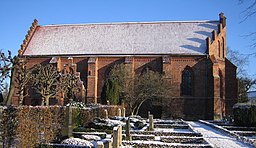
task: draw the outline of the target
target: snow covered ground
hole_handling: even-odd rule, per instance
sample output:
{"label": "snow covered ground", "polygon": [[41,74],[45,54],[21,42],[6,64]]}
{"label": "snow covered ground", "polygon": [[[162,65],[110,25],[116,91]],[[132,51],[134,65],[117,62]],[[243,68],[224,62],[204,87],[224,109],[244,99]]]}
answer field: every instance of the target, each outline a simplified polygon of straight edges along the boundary
{"label": "snow covered ground", "polygon": [[206,141],[214,146],[214,147],[219,148],[241,148],[239,147],[253,148],[253,147],[249,145],[238,141],[237,139],[226,134],[216,130],[213,128],[204,124],[197,122],[193,122],[191,121],[186,123],[190,124],[195,132],[200,132],[203,136],[203,137]]}

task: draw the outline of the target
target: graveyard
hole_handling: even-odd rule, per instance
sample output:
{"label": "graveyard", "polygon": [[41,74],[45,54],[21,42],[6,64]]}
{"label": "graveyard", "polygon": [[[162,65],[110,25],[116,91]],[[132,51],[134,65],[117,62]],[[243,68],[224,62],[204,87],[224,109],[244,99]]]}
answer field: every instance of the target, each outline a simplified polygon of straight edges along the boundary
{"label": "graveyard", "polygon": [[[156,119],[149,111],[148,118],[143,118],[139,116],[127,116],[126,110],[121,106],[101,105],[97,105],[85,105],[79,108],[71,105],[65,107],[61,106],[39,107],[25,106],[16,108],[10,107],[1,107],[1,125],[3,128],[0,139],[3,147],[25,147],[29,146],[50,148],[54,147],[81,148],[79,147],[98,148],[112,148],[149,147],[185,147],[205,148],[216,147],[220,141],[222,145],[235,146],[255,147],[255,127],[238,126],[233,122],[212,120],[186,121],[182,119]],[[213,138],[208,135],[212,132],[217,133],[220,137]],[[7,113],[9,119],[8,124],[4,124],[7,119]],[[205,128],[207,131],[203,131],[198,128]]]}

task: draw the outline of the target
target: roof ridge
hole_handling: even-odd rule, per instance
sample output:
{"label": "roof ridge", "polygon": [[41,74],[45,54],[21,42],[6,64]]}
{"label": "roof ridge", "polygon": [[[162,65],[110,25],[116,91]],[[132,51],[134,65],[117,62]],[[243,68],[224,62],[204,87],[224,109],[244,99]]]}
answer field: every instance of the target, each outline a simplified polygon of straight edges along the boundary
{"label": "roof ridge", "polygon": [[219,22],[219,20],[195,20],[193,21],[160,21],[144,22],[114,22],[98,23],[89,23],[73,24],[55,24],[43,25],[40,26],[44,27],[65,26],[77,26],[94,25],[117,25],[134,24],[157,24],[174,23],[208,23]]}

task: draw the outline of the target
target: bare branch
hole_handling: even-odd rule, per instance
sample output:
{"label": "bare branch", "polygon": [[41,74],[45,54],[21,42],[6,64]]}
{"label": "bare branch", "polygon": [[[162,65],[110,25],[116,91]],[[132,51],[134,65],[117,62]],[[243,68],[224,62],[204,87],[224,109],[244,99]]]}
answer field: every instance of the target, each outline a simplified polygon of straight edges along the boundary
{"label": "bare branch", "polygon": [[[253,4],[251,4],[243,11],[240,13],[244,16],[242,20],[242,21],[239,22],[241,23],[245,21],[250,17],[256,14],[255,5],[256,7],[256,0],[255,0],[251,3]],[[239,0],[239,2],[240,4],[244,2],[243,0]]]}

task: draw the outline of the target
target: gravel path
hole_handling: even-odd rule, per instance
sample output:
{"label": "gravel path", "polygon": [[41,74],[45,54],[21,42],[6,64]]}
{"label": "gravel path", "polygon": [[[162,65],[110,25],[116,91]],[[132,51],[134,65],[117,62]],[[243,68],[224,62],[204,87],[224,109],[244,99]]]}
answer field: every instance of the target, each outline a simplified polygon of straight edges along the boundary
{"label": "gravel path", "polygon": [[191,122],[186,122],[189,123],[194,129],[194,131],[199,132],[203,135],[204,139],[209,143],[211,143],[214,147],[221,148],[241,148],[239,147],[253,148],[253,147],[249,145],[236,140],[237,139],[226,134],[216,130],[213,128],[204,124],[198,122],[194,122],[190,121]]}

